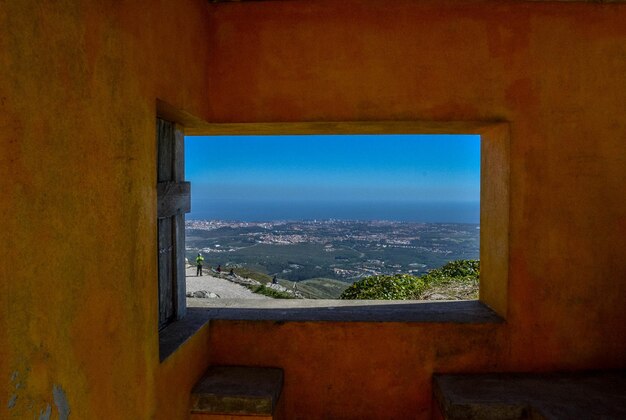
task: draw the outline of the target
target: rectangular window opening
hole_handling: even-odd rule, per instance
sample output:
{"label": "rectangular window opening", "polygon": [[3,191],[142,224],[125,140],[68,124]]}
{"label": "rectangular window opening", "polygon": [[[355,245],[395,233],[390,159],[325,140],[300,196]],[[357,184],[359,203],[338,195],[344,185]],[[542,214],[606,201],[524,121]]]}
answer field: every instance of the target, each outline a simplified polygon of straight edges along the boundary
{"label": "rectangular window opening", "polygon": [[185,223],[187,307],[218,307],[224,305],[265,306],[299,300],[341,299],[346,302],[363,299],[372,304],[379,300],[478,300],[481,221],[481,135],[466,135],[369,134],[365,135],[295,135],[185,136],[185,180],[191,183],[191,212],[187,214]]}

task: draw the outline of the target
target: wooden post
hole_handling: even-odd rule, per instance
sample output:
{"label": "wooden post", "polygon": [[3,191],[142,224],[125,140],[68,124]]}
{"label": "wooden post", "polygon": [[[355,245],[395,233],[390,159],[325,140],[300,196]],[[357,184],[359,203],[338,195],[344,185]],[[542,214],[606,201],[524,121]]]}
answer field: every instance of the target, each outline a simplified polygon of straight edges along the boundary
{"label": "wooden post", "polygon": [[157,173],[158,249],[159,271],[158,277],[159,291],[159,328],[162,328],[174,320],[180,319],[186,314],[185,295],[185,238],[184,213],[190,212],[190,184],[184,181],[184,135],[181,127],[173,123],[157,118],[157,144],[158,156]]}

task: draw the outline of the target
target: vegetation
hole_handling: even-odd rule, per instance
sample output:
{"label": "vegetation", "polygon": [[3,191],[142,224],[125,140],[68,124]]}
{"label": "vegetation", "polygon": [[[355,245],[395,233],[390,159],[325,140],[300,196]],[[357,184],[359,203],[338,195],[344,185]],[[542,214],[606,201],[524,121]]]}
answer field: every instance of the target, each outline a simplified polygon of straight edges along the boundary
{"label": "vegetation", "polygon": [[[258,281],[263,284],[271,282],[272,277],[266,274],[246,268],[242,267],[232,267],[235,274],[239,275],[240,277],[247,278]],[[232,268],[228,266],[223,270],[227,272]]]}
{"label": "vegetation", "polygon": [[383,275],[366,277],[354,283],[343,292],[339,299],[370,299],[393,300],[398,300],[417,299],[421,293],[425,288],[425,284],[419,277],[403,274],[397,274],[395,275]]}
{"label": "vegetation", "polygon": [[341,294],[340,299],[362,299],[399,300],[422,299],[436,294],[444,298],[457,299],[469,299],[477,297],[477,290],[479,278],[479,260],[457,260],[449,262],[440,268],[432,270],[420,277],[403,274],[366,277],[354,283]]}
{"label": "vegetation", "polygon": [[260,294],[277,299],[292,299],[296,297],[288,293],[275,290],[271,288],[264,285],[257,285],[253,286],[247,286],[252,292]]}
{"label": "vegetation", "polygon": [[421,276],[421,278],[427,285],[431,286],[453,282],[474,282],[478,283],[480,270],[479,264],[479,260],[457,260],[449,262],[440,268],[431,270],[425,275]]}
{"label": "vegetation", "polygon": [[[297,289],[305,298],[312,299],[338,299],[342,293],[350,284],[337,280],[329,278],[314,278],[296,282]],[[294,283],[286,280],[279,280],[279,284],[280,284],[288,288],[293,288]]]}

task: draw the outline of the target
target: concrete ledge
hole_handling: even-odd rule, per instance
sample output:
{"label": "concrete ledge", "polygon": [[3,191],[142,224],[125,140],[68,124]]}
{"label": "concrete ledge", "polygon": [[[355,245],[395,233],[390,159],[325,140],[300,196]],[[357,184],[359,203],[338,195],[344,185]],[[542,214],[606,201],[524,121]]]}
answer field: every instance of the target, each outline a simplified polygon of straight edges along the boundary
{"label": "concrete ledge", "polygon": [[358,300],[323,300],[283,299],[260,300],[244,299],[197,299],[189,298],[186,317],[169,325],[159,333],[159,345],[160,361],[164,360],[205,324],[211,320],[235,320],[290,322],[395,322],[428,323],[484,324],[504,323],[503,319],[488,307],[479,301],[380,301]]}
{"label": "concrete ledge", "polygon": [[290,322],[390,322],[457,323],[469,324],[484,323],[500,323],[504,320],[480,301],[395,301],[331,300],[310,300],[292,299],[260,300],[196,299],[188,299],[188,306],[195,306],[194,310],[204,309],[208,319],[221,320],[281,321]]}
{"label": "concrete ledge", "polygon": [[433,390],[435,399],[439,406],[441,416],[446,419],[568,419],[621,419],[626,418],[626,370],[612,372],[596,372],[545,374],[492,374],[470,375],[435,375]]}
{"label": "concrete ledge", "polygon": [[209,369],[199,383],[194,387],[191,397],[191,413],[261,416],[273,416],[282,391],[283,377],[282,369],[272,368],[225,366],[217,366]]}

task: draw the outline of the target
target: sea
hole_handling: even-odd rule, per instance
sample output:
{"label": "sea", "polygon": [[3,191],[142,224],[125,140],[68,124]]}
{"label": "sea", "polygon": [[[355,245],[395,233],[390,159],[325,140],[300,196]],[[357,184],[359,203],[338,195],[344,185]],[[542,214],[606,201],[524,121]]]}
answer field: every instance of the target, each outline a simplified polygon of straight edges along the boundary
{"label": "sea", "polygon": [[480,223],[480,204],[475,202],[373,201],[298,201],[228,199],[192,198],[192,208],[190,213],[185,217],[189,220],[222,220],[256,222],[263,221],[290,220],[326,220],[330,219],[343,220],[381,220],[411,222],[438,223]]}

